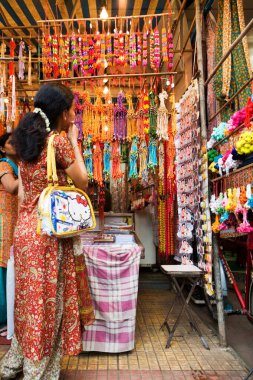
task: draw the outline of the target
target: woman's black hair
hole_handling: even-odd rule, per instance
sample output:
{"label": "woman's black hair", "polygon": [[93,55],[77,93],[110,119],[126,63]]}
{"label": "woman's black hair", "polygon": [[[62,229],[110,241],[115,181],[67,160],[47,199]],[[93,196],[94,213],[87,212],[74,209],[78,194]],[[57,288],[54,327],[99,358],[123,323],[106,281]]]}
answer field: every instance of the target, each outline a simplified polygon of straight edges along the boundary
{"label": "woman's black hair", "polygon": [[[45,145],[47,134],[45,121],[40,113],[28,112],[21,120],[18,126],[14,131],[13,136],[13,144],[15,147],[17,154],[22,161],[29,162],[33,162],[38,159]],[[67,87],[61,84],[51,83],[42,86],[36,95],[34,101],[34,106],[41,109],[46,115],[50,123],[50,130],[54,130],[57,126],[57,121],[59,117],[65,110],[69,110],[72,105],[74,97],[72,91]]]}
{"label": "woman's black hair", "polygon": [[[0,148],[1,148],[3,148],[4,148],[7,141],[12,134],[13,133],[7,133],[3,134],[0,138]],[[1,149],[0,150],[0,158],[5,157],[5,155],[1,150]]]}

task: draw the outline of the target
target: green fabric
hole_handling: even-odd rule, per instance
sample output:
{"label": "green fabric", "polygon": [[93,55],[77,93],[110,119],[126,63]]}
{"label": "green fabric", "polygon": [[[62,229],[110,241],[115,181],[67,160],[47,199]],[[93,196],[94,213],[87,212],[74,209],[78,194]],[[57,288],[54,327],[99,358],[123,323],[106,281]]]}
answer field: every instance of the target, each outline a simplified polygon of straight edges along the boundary
{"label": "green fabric", "polygon": [[[229,98],[231,98],[250,78],[242,42],[239,43],[232,53],[231,62],[231,81],[230,85]],[[249,85],[241,92],[238,98],[237,97],[232,105],[231,103],[221,112],[221,121],[227,121],[233,113],[237,110],[245,107],[249,96],[251,95],[251,86]],[[218,16],[216,42],[216,55],[215,53],[216,64],[220,61],[223,55],[223,0],[218,0]],[[237,0],[231,0],[231,43],[241,34],[239,20],[237,5]],[[221,65],[214,78],[214,91],[220,106],[220,107],[226,102],[222,94],[222,67]]]}
{"label": "green fabric", "polygon": [[7,313],[6,294],[6,272],[7,272],[6,268],[0,268],[0,325],[5,324],[6,324],[7,320]]}

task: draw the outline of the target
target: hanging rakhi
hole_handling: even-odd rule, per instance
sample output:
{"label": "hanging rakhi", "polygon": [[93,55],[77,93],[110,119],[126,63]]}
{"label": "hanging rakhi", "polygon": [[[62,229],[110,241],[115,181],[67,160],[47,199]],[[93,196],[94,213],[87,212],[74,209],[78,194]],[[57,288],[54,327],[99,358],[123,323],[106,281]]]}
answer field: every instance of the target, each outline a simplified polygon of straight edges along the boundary
{"label": "hanging rakhi", "polygon": [[143,39],[143,52],[142,63],[143,67],[146,67],[148,63],[148,44],[147,37],[148,33],[147,32],[146,25],[144,26]]}
{"label": "hanging rakhi", "polygon": [[73,69],[78,76],[78,63],[77,59],[76,44],[76,36],[74,32],[73,31],[71,38],[71,55],[72,65]]}
{"label": "hanging rakhi", "polygon": [[165,105],[165,99],[169,98],[168,97],[168,95],[166,91],[164,90],[163,92],[159,94],[160,105],[158,109],[157,116],[157,134],[160,140],[168,140],[168,111]]}
{"label": "hanging rakhi", "polygon": [[94,171],[93,176],[94,174],[94,180],[100,185],[102,185],[103,181],[102,164],[103,159],[102,155],[102,151],[100,146],[100,142],[99,144],[98,140],[93,148],[93,165]]}
{"label": "hanging rakhi", "polygon": [[114,41],[114,62],[113,60],[114,66],[117,66],[119,63],[119,37],[118,33],[117,26],[115,25],[113,41]]}
{"label": "hanging rakhi", "polygon": [[64,46],[64,65],[65,77],[69,77],[70,75],[69,63],[70,61],[69,53],[70,47],[70,40],[68,36],[65,37]]}
{"label": "hanging rakhi", "polygon": [[164,18],[163,16],[163,20],[162,35],[162,57],[163,63],[167,63],[168,61],[168,55],[167,38],[167,33],[166,28],[164,24]]}
{"label": "hanging rakhi", "polygon": [[111,153],[111,149],[109,141],[104,144],[103,161],[103,166],[104,166],[103,170],[104,180],[105,182],[109,182],[110,180],[110,167]]}
{"label": "hanging rakhi", "polygon": [[59,65],[58,67],[59,60],[58,43],[58,36],[56,35],[54,35],[52,39],[52,53],[53,51],[52,63],[53,67],[52,68],[54,78],[58,78],[59,76]]}
{"label": "hanging rakhi", "polygon": [[103,32],[102,32],[100,44],[101,48],[100,56],[101,60],[101,64],[104,69],[106,66],[106,50],[105,46],[106,38],[104,28],[104,22],[103,24]]}
{"label": "hanging rakhi", "polygon": [[89,56],[88,63],[89,69],[88,67],[88,71],[92,76],[94,73],[94,44],[93,40],[91,36],[89,36],[89,42],[88,40],[89,46]]}
{"label": "hanging rakhi", "polygon": [[[3,80],[3,83],[5,87],[6,85],[6,65],[4,61],[4,59],[1,63],[0,61],[0,78],[4,79]],[[5,45],[4,40],[1,44],[0,53],[0,57],[3,58],[5,57],[6,47],[6,43]]]}
{"label": "hanging rakhi", "polygon": [[123,103],[125,99],[125,98],[122,92],[121,91],[118,95],[117,99],[117,103],[114,108],[114,138],[118,140],[119,141],[125,140],[127,136],[127,119],[126,121],[127,110]]}
{"label": "hanging rakhi", "polygon": [[[174,56],[173,49],[174,48],[173,41],[173,35],[172,33],[169,28],[168,30],[168,36],[167,40],[168,52],[168,69],[169,71],[172,70],[173,66],[173,60]],[[168,29],[169,27],[170,29],[170,25],[168,25]]]}
{"label": "hanging rakhi", "polygon": [[126,67],[129,63],[129,36],[127,33],[125,36],[125,49],[124,53],[125,57],[125,65]]}
{"label": "hanging rakhi", "polygon": [[139,67],[142,63],[142,37],[140,32],[138,29],[137,38],[137,64]]}
{"label": "hanging rakhi", "polygon": [[136,52],[136,36],[134,30],[134,24],[132,19],[131,27],[129,43],[129,50],[130,62],[130,66],[131,68],[135,68],[136,66],[136,57],[137,59]]}
{"label": "hanging rakhi", "polygon": [[110,33],[108,32],[106,36],[106,60],[108,64],[108,67],[111,67],[112,65],[113,58],[112,51],[112,41]]}
{"label": "hanging rakhi", "polygon": [[19,58],[18,65],[19,70],[18,73],[18,79],[20,80],[24,80],[24,75],[25,67],[23,54],[24,54],[25,45],[24,41],[21,40],[19,44],[19,51],[18,60]]}
{"label": "hanging rakhi", "polygon": [[149,94],[150,103],[149,112],[149,132],[150,136],[154,137],[156,136],[157,118],[157,108],[155,102],[155,95],[153,91],[152,90]]}
{"label": "hanging rakhi", "polygon": [[113,141],[112,144],[112,179],[115,180],[122,178],[123,174],[123,173],[121,170],[121,155],[120,151],[119,142],[117,141]]}
{"label": "hanging rakhi", "polygon": [[88,177],[89,179],[93,179],[93,169],[92,152],[92,148],[91,150],[92,142],[92,138],[90,134],[85,142],[84,140],[84,151],[83,153],[85,166],[87,171]]}
{"label": "hanging rakhi", "polygon": [[83,41],[81,35],[79,35],[78,40],[78,51],[79,59],[78,61],[80,69],[80,75],[83,76],[85,75],[83,60]]}
{"label": "hanging rakhi", "polygon": [[139,149],[139,176],[144,184],[148,182],[148,170],[147,166],[148,162],[148,150],[145,139],[142,141],[141,141]]}
{"label": "hanging rakhi", "polygon": [[148,151],[149,154],[148,159],[148,169],[150,169],[150,171],[154,172],[158,164],[157,159],[157,146],[156,139],[153,137],[151,137],[149,142]]}
{"label": "hanging rakhi", "polygon": [[65,78],[66,76],[64,63],[65,49],[65,44],[64,39],[61,34],[59,38],[59,73],[61,78]]}
{"label": "hanging rakhi", "polygon": [[27,81],[29,86],[33,85],[32,84],[32,74],[31,76],[32,72],[32,46],[29,45],[28,48],[28,77]]}
{"label": "hanging rakhi", "polygon": [[127,94],[126,98],[127,100],[128,105],[127,118],[127,140],[130,141],[133,137],[137,135],[137,121],[135,112],[133,107],[132,96],[131,94]]}
{"label": "hanging rakhi", "polygon": [[88,43],[88,38],[86,30],[85,31],[83,37],[83,54],[82,52],[83,58],[83,64],[84,76],[85,76],[87,72],[89,67],[88,64],[88,60],[89,56],[88,51],[89,50]]}
{"label": "hanging rakhi", "polygon": [[150,66],[154,71],[156,67],[155,64],[155,58],[154,54],[155,50],[155,43],[154,32],[155,31],[151,30],[150,37]]}
{"label": "hanging rakhi", "polygon": [[156,71],[159,71],[160,65],[160,41],[159,30],[157,26],[156,27],[154,31],[154,64]]}
{"label": "hanging rakhi", "polygon": [[137,136],[135,136],[132,141],[131,148],[129,155],[129,171],[128,178],[130,179],[134,179],[138,178],[137,164],[138,154],[138,140]]}

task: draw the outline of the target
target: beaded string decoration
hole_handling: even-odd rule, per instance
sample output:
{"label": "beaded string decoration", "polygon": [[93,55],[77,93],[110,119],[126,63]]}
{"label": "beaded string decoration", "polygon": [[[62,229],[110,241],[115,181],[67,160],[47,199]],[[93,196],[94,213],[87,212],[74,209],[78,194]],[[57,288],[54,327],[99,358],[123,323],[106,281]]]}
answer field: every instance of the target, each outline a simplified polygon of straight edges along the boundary
{"label": "beaded string decoration", "polygon": [[94,124],[92,125],[92,129],[93,141],[101,141],[102,127],[102,114],[103,110],[102,93],[101,89],[97,89],[96,94],[97,96],[96,101],[93,108],[94,110]]}
{"label": "beaded string decoration", "polygon": [[121,161],[121,155],[120,151],[119,142],[117,141],[113,141],[112,144],[112,178],[113,180],[117,180],[121,178],[123,176],[123,172],[121,170],[121,165],[120,167]]}
{"label": "beaded string decoration", "polygon": [[159,227],[159,233],[158,231],[159,239],[159,244],[158,249],[159,257],[161,261],[165,255],[166,248],[165,239],[165,206],[164,185],[164,177],[163,179],[159,179],[158,192],[158,211],[159,219],[158,217]]}
{"label": "beaded string decoration", "polygon": [[119,64],[123,66],[125,65],[125,60],[126,58],[124,54],[125,53],[124,50],[124,38],[122,30],[122,25],[121,27],[121,31],[120,29],[118,38],[119,44]]}
{"label": "beaded string decoration", "polygon": [[143,184],[149,183],[148,182],[148,170],[147,166],[148,162],[148,150],[145,139],[144,141],[143,139],[140,144],[139,151],[139,177],[141,180]]}
{"label": "beaded string decoration", "polygon": [[104,69],[105,67],[106,53],[106,49],[105,45],[106,39],[104,28],[104,22],[103,25],[103,29],[100,42],[100,46],[101,50],[100,54],[101,64]]}
{"label": "beaded string decoration", "polygon": [[112,41],[111,34],[108,32],[107,31],[106,38],[106,60],[108,64],[108,67],[111,67],[112,65],[113,60],[112,47]]}
{"label": "beaded string decoration", "polygon": [[160,39],[159,30],[157,26],[156,27],[154,31],[154,67],[158,72],[160,65]]}
{"label": "beaded string decoration", "polygon": [[74,93],[75,112],[75,124],[77,127],[79,131],[78,139],[81,140],[82,140],[83,136],[83,124],[82,126],[83,121],[83,117],[82,113],[83,109],[82,105],[80,102],[80,94],[77,92]]}
{"label": "beaded string decoration", "polygon": [[157,112],[157,134],[159,139],[162,140],[168,140],[168,111],[165,105],[165,99],[169,98],[168,97],[168,95],[166,91],[164,89],[159,95],[160,105]]}
{"label": "beaded string decoration", "polygon": [[133,107],[132,96],[132,95],[128,93],[126,96],[127,101],[128,105],[127,118],[127,140],[130,141],[133,137],[137,135],[137,121],[135,112]]}
{"label": "beaded string decoration", "polygon": [[143,67],[146,67],[148,63],[148,45],[147,36],[148,32],[147,34],[147,28],[145,23],[144,27],[143,36],[143,47],[142,51],[143,49],[142,63]]}
{"label": "beaded string decoration", "polygon": [[123,103],[125,99],[124,94],[120,91],[117,98],[117,102],[115,106],[114,107],[114,138],[120,141],[125,140],[127,136],[127,121],[126,117],[127,113],[127,110]]}
{"label": "beaded string decoration", "polygon": [[74,70],[77,75],[78,75],[78,63],[77,59],[76,44],[76,36],[74,32],[73,31],[71,38],[71,52],[72,58],[71,56],[73,70]]}
{"label": "beaded string decoration", "polygon": [[111,149],[109,141],[104,144],[103,159],[103,173],[105,183],[110,181],[110,167],[111,153]]}
{"label": "beaded string decoration", "polygon": [[101,144],[97,141],[93,147],[93,165],[94,171],[93,175],[95,182],[96,180],[98,184],[101,185],[103,184],[103,177],[102,164],[103,158],[102,151],[100,145]]}
{"label": "beaded string decoration", "polygon": [[149,112],[149,132],[150,136],[154,137],[156,136],[157,118],[157,107],[155,101],[155,95],[153,91],[152,90],[149,94],[150,103]]}
{"label": "beaded string decoration", "polygon": [[80,75],[85,75],[84,67],[83,62],[83,40],[81,36],[82,35],[79,35],[77,41],[78,39],[78,57],[79,57],[78,61],[78,65],[80,69]]}
{"label": "beaded string decoration", "polygon": [[151,137],[149,142],[148,151],[149,154],[148,159],[148,169],[152,172],[154,172],[158,164],[157,159],[157,143],[155,138],[153,137]]}
{"label": "beaded string decoration", "polygon": [[43,52],[45,53],[41,55],[44,57],[41,59],[44,59],[43,72],[45,78],[49,78],[51,77],[52,69],[52,38],[50,34],[44,34],[43,36],[42,43],[44,47]]}
{"label": "beaded string decoration", "polygon": [[92,148],[91,150],[92,144],[92,136],[90,135],[87,136],[89,137],[85,140],[84,141],[84,151],[83,153],[85,166],[86,168],[89,180],[93,179],[93,167],[92,152]]}
{"label": "beaded string decoration", "polygon": [[23,53],[24,55],[25,44],[23,40],[21,40],[19,44],[19,51],[18,60],[19,58],[18,65],[19,68],[18,75],[19,80],[24,80],[24,75],[25,67]]}
{"label": "beaded string decoration", "polygon": [[52,58],[52,70],[54,78],[58,78],[59,74],[59,60],[58,43],[58,37],[55,33],[52,38],[52,53],[53,51]]}
{"label": "beaded string decoration", "polygon": [[135,136],[132,141],[131,147],[129,155],[129,171],[128,178],[130,179],[134,179],[138,178],[137,164],[138,154],[138,138],[139,137]]}
{"label": "beaded string decoration", "polygon": [[168,61],[168,55],[167,38],[167,33],[164,21],[164,17],[163,16],[162,23],[163,23],[162,30],[162,57],[163,63],[167,63]]}
{"label": "beaded string decoration", "polygon": [[94,64],[93,62],[94,68],[95,68],[99,70],[102,64],[104,64],[105,63],[101,61],[101,36],[98,29],[98,24],[97,26],[97,31],[95,39],[94,50]]}

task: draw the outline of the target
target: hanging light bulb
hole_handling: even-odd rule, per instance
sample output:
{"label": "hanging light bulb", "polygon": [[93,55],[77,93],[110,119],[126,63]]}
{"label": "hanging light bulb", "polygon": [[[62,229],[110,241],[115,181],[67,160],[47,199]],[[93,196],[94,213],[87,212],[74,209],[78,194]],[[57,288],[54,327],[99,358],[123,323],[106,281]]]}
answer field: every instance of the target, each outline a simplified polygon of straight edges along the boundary
{"label": "hanging light bulb", "polygon": [[168,86],[170,85],[170,81],[168,79],[166,82],[167,87]]}
{"label": "hanging light bulb", "polygon": [[104,130],[106,133],[109,129],[107,125],[104,126]]}
{"label": "hanging light bulb", "polygon": [[103,90],[103,94],[106,95],[109,93],[109,89],[108,86],[105,86]]}
{"label": "hanging light bulb", "polygon": [[107,83],[108,82],[108,78],[104,78],[103,81],[103,83]]}
{"label": "hanging light bulb", "polygon": [[100,14],[100,19],[104,20],[108,19],[108,13],[105,6],[103,6]]}

